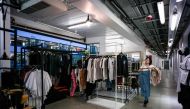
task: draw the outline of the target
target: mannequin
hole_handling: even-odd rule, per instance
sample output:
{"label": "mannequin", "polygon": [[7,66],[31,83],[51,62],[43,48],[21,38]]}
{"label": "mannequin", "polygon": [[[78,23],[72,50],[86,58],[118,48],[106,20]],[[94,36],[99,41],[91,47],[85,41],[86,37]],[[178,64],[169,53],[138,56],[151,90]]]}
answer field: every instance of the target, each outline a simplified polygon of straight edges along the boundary
{"label": "mannequin", "polygon": [[178,51],[179,54],[185,56],[185,58],[184,58],[182,63],[180,63],[180,67],[179,70],[180,70],[178,78],[177,93],[178,91],[178,102],[182,104],[183,108],[184,109],[190,109],[190,53],[189,55],[190,51],[188,47],[185,48]]}

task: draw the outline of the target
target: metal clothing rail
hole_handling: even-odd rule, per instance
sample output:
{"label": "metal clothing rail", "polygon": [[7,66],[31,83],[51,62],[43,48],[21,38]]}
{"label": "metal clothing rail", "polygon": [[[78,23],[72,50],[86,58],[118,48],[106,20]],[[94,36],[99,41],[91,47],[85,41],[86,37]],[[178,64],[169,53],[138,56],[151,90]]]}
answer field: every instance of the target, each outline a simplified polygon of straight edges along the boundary
{"label": "metal clothing rail", "polygon": [[[23,59],[23,54],[24,56],[24,62],[25,60],[25,54],[26,50],[36,51],[40,52],[40,55],[42,59],[41,64],[38,66],[41,66],[41,75],[42,79],[41,77],[42,83],[42,99],[41,103],[42,101],[42,105],[41,109],[45,109],[44,97],[43,96],[44,94],[43,89],[44,91],[43,82],[44,84],[43,80],[43,76],[44,66],[43,54],[45,51],[50,52],[56,53],[69,54],[71,55],[71,59],[70,63],[72,66],[72,55],[70,54],[75,53],[81,53],[77,51],[69,51],[57,50],[53,49],[41,48],[44,46],[41,44],[36,46],[22,47],[21,50],[21,68],[25,67],[23,65],[23,61],[22,63]],[[72,68],[73,67],[70,67],[70,72]]]}
{"label": "metal clothing rail", "polygon": [[[40,65],[37,66],[41,67],[41,83],[42,83],[42,87],[41,88],[42,90],[41,90],[41,93],[42,93],[42,100],[41,100],[41,103],[42,103],[41,109],[45,109],[45,105],[44,105],[44,82],[43,82],[43,77],[44,75],[43,75],[43,71],[44,69],[43,69],[43,64],[45,64],[43,63],[43,52],[42,49],[41,50],[37,50],[40,51],[40,55],[41,55],[42,60]],[[22,50],[23,48],[21,48],[21,67],[22,67],[22,59],[23,57],[22,57]],[[33,48],[32,47],[30,48],[30,47],[26,47],[24,49],[28,49],[29,50],[33,49],[34,47]],[[42,47],[42,44],[38,46],[41,46]],[[24,50],[24,54],[25,54],[25,50]],[[25,57],[24,57],[24,60],[25,60]],[[35,46],[36,47],[36,46]]]}

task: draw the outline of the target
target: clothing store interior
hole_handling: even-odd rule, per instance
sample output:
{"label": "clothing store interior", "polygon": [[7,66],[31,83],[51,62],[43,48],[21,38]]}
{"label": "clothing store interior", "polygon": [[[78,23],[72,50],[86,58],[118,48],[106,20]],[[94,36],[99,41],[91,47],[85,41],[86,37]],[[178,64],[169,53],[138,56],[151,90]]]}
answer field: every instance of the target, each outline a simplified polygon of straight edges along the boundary
{"label": "clothing store interior", "polygon": [[190,0],[0,0],[0,109],[190,109],[190,27]]}

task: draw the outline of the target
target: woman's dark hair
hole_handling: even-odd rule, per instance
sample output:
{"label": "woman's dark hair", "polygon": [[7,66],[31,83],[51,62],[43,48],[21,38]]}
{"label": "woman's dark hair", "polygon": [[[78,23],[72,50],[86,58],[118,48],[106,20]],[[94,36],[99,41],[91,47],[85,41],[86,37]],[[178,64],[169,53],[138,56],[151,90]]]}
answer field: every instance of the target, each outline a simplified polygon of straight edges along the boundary
{"label": "woman's dark hair", "polygon": [[149,59],[149,65],[153,64],[152,63],[152,58],[150,56],[146,56],[145,60],[148,59]]}

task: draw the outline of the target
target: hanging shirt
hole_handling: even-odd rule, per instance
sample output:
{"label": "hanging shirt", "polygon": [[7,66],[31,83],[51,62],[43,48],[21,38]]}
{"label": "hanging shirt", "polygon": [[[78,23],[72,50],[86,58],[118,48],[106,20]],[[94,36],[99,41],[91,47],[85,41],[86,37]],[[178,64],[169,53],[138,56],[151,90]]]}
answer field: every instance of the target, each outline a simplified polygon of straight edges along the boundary
{"label": "hanging shirt", "polygon": [[[42,90],[41,85],[42,85],[41,74],[41,70],[34,70],[36,71],[32,71],[29,76],[27,80],[26,81],[25,85],[27,89],[28,88],[32,93],[33,97],[40,97],[42,96],[42,92],[41,88]],[[43,79],[44,93],[43,91],[44,95],[45,96],[46,96],[52,85],[52,84],[49,74],[45,71],[43,71]]]}
{"label": "hanging shirt", "polygon": [[108,63],[109,75],[109,79],[110,81],[114,80],[115,74],[114,75],[115,71],[115,58],[112,57],[108,59]]}
{"label": "hanging shirt", "polygon": [[103,62],[102,66],[103,70],[103,80],[109,79],[108,78],[108,70],[107,72],[108,68],[108,59],[107,58],[103,58]]}
{"label": "hanging shirt", "polygon": [[101,58],[100,61],[100,65],[99,63],[101,70],[103,67],[102,68],[103,63],[103,59],[105,58]]}
{"label": "hanging shirt", "polygon": [[95,76],[95,81],[98,80],[102,80],[103,79],[103,75],[100,67],[101,58],[96,58],[96,60],[94,64],[94,68],[96,69],[96,73],[93,75],[95,75],[94,78]]}
{"label": "hanging shirt", "polygon": [[88,82],[92,83],[93,81],[93,59],[89,59],[87,67],[87,82]]}
{"label": "hanging shirt", "polygon": [[93,74],[94,72],[93,77],[93,82],[94,84],[97,79],[97,74],[96,76],[97,72],[97,68],[96,70],[97,63],[96,65],[97,59],[94,59],[93,64]]}
{"label": "hanging shirt", "polygon": [[117,74],[118,76],[122,76],[127,77],[128,75],[128,61],[127,56],[123,55],[125,54],[120,53],[117,57]]}
{"label": "hanging shirt", "polygon": [[[35,70],[31,72],[29,76],[30,77],[25,77],[26,82],[25,83],[26,88],[29,90],[31,91],[29,92],[33,95],[31,96],[40,102],[38,103],[37,104],[37,108],[40,108],[42,104],[41,105],[42,89],[41,70]],[[52,84],[49,74],[47,72],[43,71],[43,92],[44,100],[46,99],[46,95],[47,95],[52,85]]]}

